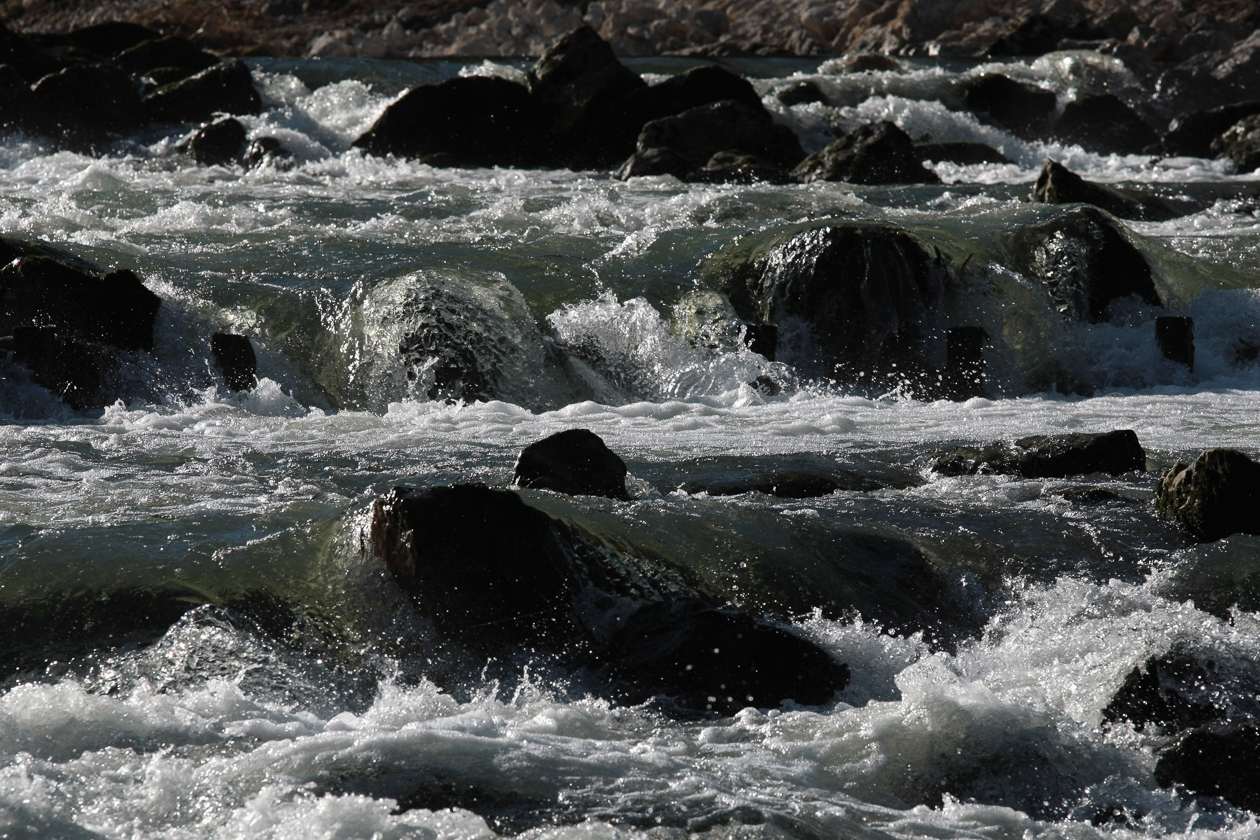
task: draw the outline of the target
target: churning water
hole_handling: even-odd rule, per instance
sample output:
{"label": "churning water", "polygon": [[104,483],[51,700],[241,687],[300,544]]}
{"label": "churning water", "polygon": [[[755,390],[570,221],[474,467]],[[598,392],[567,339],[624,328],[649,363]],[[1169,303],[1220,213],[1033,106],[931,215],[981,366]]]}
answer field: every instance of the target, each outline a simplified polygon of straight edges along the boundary
{"label": "churning water", "polygon": [[[0,709],[0,833],[7,837],[130,838],[674,837],[701,831],[726,838],[1063,838],[1257,835],[1253,814],[1158,786],[1152,771],[1167,735],[1104,720],[1103,711],[1132,669],[1173,650],[1221,664],[1241,687],[1260,683],[1259,538],[1238,536],[1196,547],[1151,509],[1156,471],[1216,445],[1256,452],[1260,425],[1260,307],[1260,220],[1246,189],[1257,181],[1212,160],[1106,156],[1021,140],[950,106],[965,78],[993,69],[911,65],[904,71],[839,75],[814,62],[767,60],[737,64],[811,152],[856,123],[891,118],[916,138],[983,141],[1006,154],[1009,165],[936,165],[943,187],[704,185],[563,171],[457,170],[364,155],[349,145],[404,88],[461,73],[520,74],[518,66],[262,60],[252,64],[265,113],[243,119],[252,136],[274,135],[296,155],[292,167],[196,167],[174,149],[179,137],[138,136],[93,159],[12,135],[0,142],[0,232],[59,244],[95,263],[134,268],[162,298],[156,348],[127,362],[135,398],[96,412],[73,413],[8,362],[0,370],[0,600],[6,624]],[[630,465],[630,502],[523,493],[531,505],[690,566],[733,604],[778,618],[849,664],[854,679],[829,707],[744,710],[734,717],[682,722],[588,696],[580,678],[529,656],[493,670],[450,661],[361,539],[372,500],[398,483],[510,482],[513,459],[525,444],[573,426],[594,430]],[[953,403],[837,386],[805,362],[809,335],[786,335],[780,361],[768,362],[694,307],[705,262],[734,239],[817,219],[881,220],[975,253],[990,282],[1016,289],[1023,280],[1000,262],[1000,233],[1046,212],[1023,201],[1047,156],[1092,179],[1200,201],[1203,210],[1171,222],[1127,224],[1177,313],[1194,316],[1198,341],[1193,372],[1162,357],[1141,303],[1105,322],[1057,329],[1037,349],[1094,396],[1065,395],[1028,380],[1016,362],[993,359],[991,395]],[[1073,479],[930,476],[924,459],[946,445],[1120,427],[1138,432],[1151,474]],[[786,465],[871,475],[887,488],[800,500],[682,492],[689,476]],[[885,536],[914,545],[950,583],[950,614],[907,630],[906,610],[882,597],[900,568],[876,549]],[[1003,70],[1069,95],[1091,85],[1137,99],[1136,82],[1119,64],[1084,54],[1057,54]],[[250,335],[259,354],[259,388],[230,394],[210,362],[210,335],[224,330]],[[453,329],[484,373],[483,400],[444,400],[441,352]],[[818,81],[832,103],[783,107],[773,92],[805,77]],[[646,59],[632,66],[652,80],[696,62]],[[842,606],[813,603],[821,580],[842,590]],[[1108,489],[1103,503],[1081,504],[1072,489]]]}

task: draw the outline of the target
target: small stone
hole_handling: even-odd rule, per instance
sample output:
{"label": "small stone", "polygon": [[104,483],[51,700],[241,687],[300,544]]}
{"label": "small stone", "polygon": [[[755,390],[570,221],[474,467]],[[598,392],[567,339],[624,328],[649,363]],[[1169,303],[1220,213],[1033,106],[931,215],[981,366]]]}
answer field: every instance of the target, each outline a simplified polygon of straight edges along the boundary
{"label": "small stone", "polygon": [[625,500],[629,498],[625,488],[626,467],[623,460],[609,449],[598,436],[586,429],[571,429],[550,436],[527,447],[520,453],[514,469],[514,481],[518,486],[539,489],[547,489],[570,495],[593,495]]}

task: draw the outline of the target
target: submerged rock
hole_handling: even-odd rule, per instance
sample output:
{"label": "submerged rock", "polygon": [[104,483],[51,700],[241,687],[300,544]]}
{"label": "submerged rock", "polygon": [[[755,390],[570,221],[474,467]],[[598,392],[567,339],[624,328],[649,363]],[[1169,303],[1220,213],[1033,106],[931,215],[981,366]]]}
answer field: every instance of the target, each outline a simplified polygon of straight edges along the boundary
{"label": "submerged rock", "polygon": [[1178,463],[1164,473],[1157,488],[1155,501],[1156,511],[1174,521],[1200,542],[1210,542],[1236,533],[1260,534],[1260,465],[1242,452],[1232,449],[1212,449],[1203,453],[1190,464]]}
{"label": "submerged rock", "polygon": [[1121,219],[1148,221],[1162,221],[1190,214],[1198,208],[1187,203],[1179,206],[1161,198],[1090,182],[1072,172],[1054,160],[1047,159],[1037,179],[1032,195],[1034,201],[1050,204],[1083,203],[1091,204]]}
{"label": "submerged rock", "polygon": [[883,121],[861,126],[805,159],[792,172],[793,176],[806,183],[819,180],[869,184],[939,183],[940,179],[935,173],[922,165],[922,160],[909,136],[892,122]]}
{"label": "submerged rock", "polygon": [[521,451],[514,469],[514,481],[518,486],[539,489],[546,489],[570,495],[593,495],[619,499],[629,499],[625,486],[627,470],[624,461],[609,449],[598,436],[586,429],[569,429],[531,444]]}
{"label": "submerged rock", "polygon": [[1135,433],[1130,430],[1118,430],[1105,433],[1032,436],[1020,439],[1011,444],[1000,442],[981,448],[963,447],[936,454],[929,459],[929,468],[934,472],[952,476],[982,474],[1001,474],[1018,475],[1028,478],[1059,478],[1101,472],[1117,475],[1137,471],[1146,471],[1146,457]]}

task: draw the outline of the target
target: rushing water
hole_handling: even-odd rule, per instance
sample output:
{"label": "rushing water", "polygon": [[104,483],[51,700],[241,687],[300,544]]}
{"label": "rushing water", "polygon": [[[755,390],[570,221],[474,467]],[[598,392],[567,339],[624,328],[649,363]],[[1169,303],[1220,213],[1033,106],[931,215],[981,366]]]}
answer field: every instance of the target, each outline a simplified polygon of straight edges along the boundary
{"label": "rushing water", "polygon": [[[192,166],[167,135],[133,137],[101,159],[50,149],[36,139],[8,135],[0,145],[0,232],[57,243],[97,264],[130,266],[163,298],[155,352],[129,362],[134,400],[75,414],[8,362],[0,370],[0,601],[5,617],[0,723],[0,833],[7,837],[257,838],[370,837],[670,837],[698,830],[729,838],[1253,836],[1255,817],[1228,804],[1159,788],[1152,771],[1165,735],[1103,720],[1103,710],[1132,669],[1173,649],[1223,664],[1241,686],[1260,682],[1259,538],[1238,536],[1197,548],[1151,509],[1156,471],[1216,445],[1258,451],[1260,368],[1238,350],[1260,345],[1260,221],[1247,189],[1258,181],[1211,160],[1105,156],[1018,139],[951,107],[971,69],[929,66],[840,77],[813,62],[768,60],[738,64],[811,151],[863,120],[894,119],[914,137],[988,142],[1013,164],[935,167],[945,186],[878,188],[840,184],[713,186],[562,171],[458,170],[364,156],[349,145],[403,88],[463,72],[519,74],[511,65],[261,60],[253,64],[266,112],[244,120],[252,136],[274,135],[296,154],[295,166],[244,169]],[[1128,224],[1199,337],[1193,372],[1161,358],[1146,310],[1062,333],[1044,350],[1096,391],[1090,398],[1037,391],[998,363],[993,398],[934,402],[836,387],[788,353],[773,364],[730,341],[697,342],[679,302],[699,287],[703,261],[741,235],[829,217],[887,221],[990,252],[995,235],[1042,212],[1022,201],[1047,156],[1092,179],[1202,200],[1204,210],[1172,222]],[[732,718],[681,722],[588,696],[580,679],[543,660],[468,672],[427,641],[423,624],[360,539],[374,498],[397,484],[472,481],[508,487],[515,455],[529,442],[569,427],[591,428],[629,463],[629,503],[525,492],[528,502],[599,533],[625,536],[695,570],[735,605],[778,617],[849,664],[854,679],[830,707],[744,710]],[[926,455],[950,443],[1131,427],[1146,449],[1150,475],[1041,480],[928,475]],[[456,323],[474,323],[501,373],[494,399],[465,405],[428,399],[436,373],[424,346],[406,348],[426,301],[438,300]],[[802,500],[682,493],[689,477],[782,465],[854,470],[889,487]],[[879,592],[897,565],[869,547],[884,536],[911,543],[950,581],[954,615],[910,633]],[[1140,102],[1136,81],[1114,62],[1063,53],[1004,69],[1061,93],[1102,86]],[[259,388],[230,394],[207,359],[214,331],[250,334],[259,355]],[[817,576],[875,581],[840,610],[811,602]],[[818,80],[833,102],[784,108],[772,94],[800,77]],[[696,62],[643,59],[634,68],[652,80]],[[1107,488],[1111,501],[1083,505],[1068,490]],[[749,384],[762,375],[787,385],[773,397]]]}

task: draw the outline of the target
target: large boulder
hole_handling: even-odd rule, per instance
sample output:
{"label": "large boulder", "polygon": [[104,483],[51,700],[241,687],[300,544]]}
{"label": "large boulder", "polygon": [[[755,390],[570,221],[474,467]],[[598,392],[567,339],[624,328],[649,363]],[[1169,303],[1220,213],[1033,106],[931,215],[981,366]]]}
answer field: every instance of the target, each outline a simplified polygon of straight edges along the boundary
{"label": "large boulder", "polygon": [[803,182],[822,181],[841,181],[858,184],[940,183],[940,179],[934,172],[924,167],[910,137],[892,122],[882,121],[877,123],[862,125],[802,161],[791,174]]}
{"label": "large boulder", "polygon": [[1234,162],[1239,173],[1248,173],[1260,168],[1260,112],[1242,119],[1211,143],[1211,149],[1218,157],[1227,158]]}
{"label": "large boulder", "polygon": [[742,612],[716,609],[693,598],[649,604],[618,620],[617,627],[599,657],[615,681],[614,696],[625,702],[638,704],[661,695],[684,710],[731,715],[746,707],[776,707],[786,700],[811,707],[828,703],[849,683],[849,668],[812,643]]}
{"label": "large boulder", "polygon": [[1148,221],[1163,221],[1192,213],[1197,209],[1194,205],[1178,203],[1158,197],[1091,182],[1072,172],[1054,160],[1047,159],[1036,181],[1032,195],[1033,201],[1051,204],[1084,203],[1091,204],[1121,219]]}
{"label": "large boulder", "polygon": [[450,166],[524,166],[535,162],[540,122],[534,99],[523,85],[502,78],[474,76],[450,79],[438,84],[414,88],[388,107],[372,126],[353,143],[371,154],[415,158]]}
{"label": "large boulder", "polygon": [[1061,142],[1077,144],[1087,150],[1102,154],[1136,154],[1160,142],[1157,133],[1124,102],[1113,93],[1083,95],[1067,103],[1052,132]]}
{"label": "large boulder", "polygon": [[46,136],[63,142],[72,149],[93,150],[115,137],[138,130],[144,121],[139,88],[128,74],[108,64],[76,64],[41,79],[32,89],[29,106],[21,125],[32,133]]}
{"label": "large boulder", "polygon": [[1045,89],[1013,80],[1002,74],[990,73],[968,82],[963,94],[964,104],[971,111],[986,115],[1007,128],[1018,137],[1027,140],[1043,139],[1047,134],[1057,106],[1057,101],[1054,93]]}
{"label": "large boulder", "polygon": [[237,58],[219,63],[183,80],[166,84],[144,97],[143,104],[147,118],[155,122],[206,122],[219,114],[240,115],[258,114],[261,110],[261,98],[254,86],[249,67]]}
{"label": "large boulder", "polygon": [[546,489],[570,495],[593,495],[619,499],[629,499],[625,486],[627,470],[624,461],[607,447],[598,436],[586,429],[570,429],[550,436],[525,447],[520,454],[514,468],[514,480],[517,486],[540,489]]}
{"label": "large boulder", "polygon": [[1237,533],[1260,535],[1260,464],[1238,450],[1219,448],[1204,452],[1190,464],[1178,463],[1164,473],[1160,480],[1156,493],[1155,506],[1160,514],[1174,521],[1200,542],[1209,542]]}
{"label": "large boulder", "polygon": [[647,123],[639,135],[636,154],[620,171],[627,177],[643,173],[637,170],[635,163],[639,158],[654,154],[653,150],[665,149],[687,162],[692,169],[699,169],[708,163],[716,153],[730,151],[752,155],[778,167],[791,168],[805,156],[795,133],[785,126],[774,123],[768,113],[759,104],[755,109],[740,101],[728,100],[690,109],[679,114]]}
{"label": "large boulder", "polygon": [[208,69],[219,63],[218,57],[198,47],[187,39],[175,37],[159,37],[141,42],[120,53],[114,61],[119,67],[132,75],[143,75],[159,69],[178,71],[179,78],[186,78]]}
{"label": "large boulder", "polygon": [[115,56],[142,43],[164,38],[160,32],[136,23],[113,21],[78,28],[67,35],[71,45],[78,49],[104,56]]}
{"label": "large boulder", "polygon": [[929,461],[929,468],[934,472],[952,476],[982,474],[1006,474],[1032,478],[1059,478],[1101,472],[1117,475],[1146,469],[1146,455],[1135,433],[1131,430],[1118,430],[1105,433],[1031,436],[1017,440],[1012,445],[1002,441],[982,448],[963,447],[935,454]]}
{"label": "large boulder", "polygon": [[807,323],[826,372],[842,382],[878,385],[929,373],[929,343],[944,344],[941,303],[946,276],[946,267],[911,234],[891,225],[842,223],[800,230],[750,256],[747,262],[735,265],[720,279],[721,287],[740,317],[751,323],[785,324],[793,321]]}
{"label": "large boulder", "polygon": [[1110,316],[1109,307],[1112,301],[1133,296],[1149,306],[1163,306],[1146,258],[1126,237],[1123,226],[1096,208],[1084,206],[1072,208],[1050,219],[1020,228],[1011,235],[1012,266],[1026,277],[1036,280],[1049,296],[1052,304],[1068,322],[1105,322]]}

